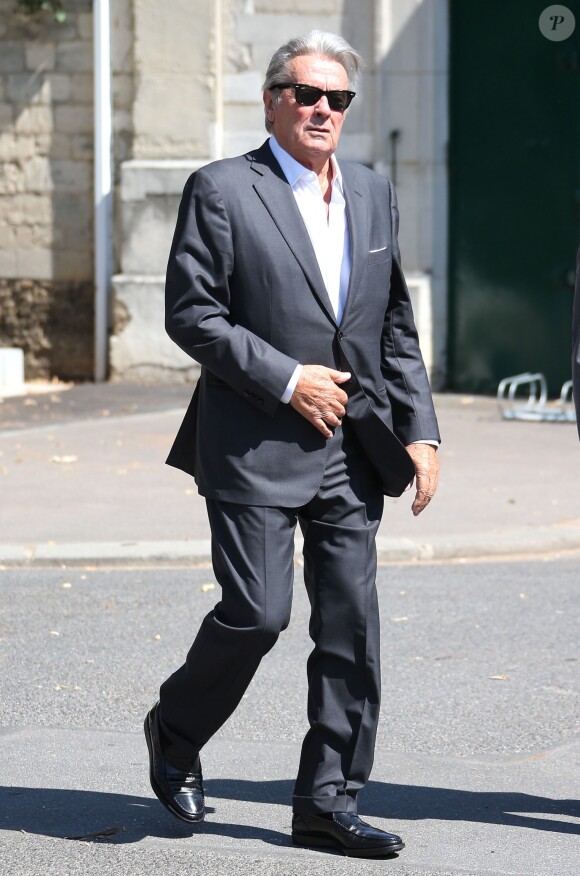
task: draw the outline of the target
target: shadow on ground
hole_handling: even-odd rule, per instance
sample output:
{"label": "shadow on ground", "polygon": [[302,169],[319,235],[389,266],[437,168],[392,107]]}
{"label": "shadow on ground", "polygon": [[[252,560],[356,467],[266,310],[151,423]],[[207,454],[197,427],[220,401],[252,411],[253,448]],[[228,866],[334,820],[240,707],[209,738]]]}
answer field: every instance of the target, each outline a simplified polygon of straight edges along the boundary
{"label": "shadow on ground", "polygon": [[[196,834],[229,837],[239,840],[257,840],[279,846],[290,845],[289,834],[258,827],[207,821],[195,827],[182,823],[167,813],[155,799],[101,792],[23,787],[0,787],[0,829],[89,842],[130,843],[139,841],[148,836],[163,838],[183,838]],[[579,801],[557,800],[519,793],[470,792],[463,790],[370,782],[361,798],[361,811],[365,817],[378,817],[398,822],[424,820],[474,822],[505,825],[570,834],[580,835],[580,825],[559,819],[563,817],[580,817]],[[222,779],[207,782],[207,797],[260,804],[290,804],[293,782],[286,780],[259,782]]]}

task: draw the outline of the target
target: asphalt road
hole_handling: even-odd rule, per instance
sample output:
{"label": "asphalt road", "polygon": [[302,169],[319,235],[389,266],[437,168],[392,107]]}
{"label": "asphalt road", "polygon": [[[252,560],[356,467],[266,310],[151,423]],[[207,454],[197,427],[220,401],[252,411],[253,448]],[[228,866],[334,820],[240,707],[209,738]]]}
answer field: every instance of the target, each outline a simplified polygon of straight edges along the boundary
{"label": "asphalt road", "polygon": [[327,853],[294,849],[289,842],[290,798],[305,722],[308,607],[298,568],[292,624],[263,663],[237,713],[207,747],[203,757],[210,811],[206,823],[193,830],[171,818],[156,801],[148,785],[142,720],[164,676],[179,664],[200,621],[219,595],[209,569],[33,569],[0,571],[0,871],[18,876],[62,874],[237,874],[241,876],[367,873],[389,869],[410,876],[513,874],[520,876],[577,876],[580,809],[577,799],[580,701],[578,686],[578,559],[525,562],[383,566],[379,570],[383,663],[383,707],[372,782],[361,797],[360,812],[376,823],[403,835],[408,847],[395,860],[362,862]]}

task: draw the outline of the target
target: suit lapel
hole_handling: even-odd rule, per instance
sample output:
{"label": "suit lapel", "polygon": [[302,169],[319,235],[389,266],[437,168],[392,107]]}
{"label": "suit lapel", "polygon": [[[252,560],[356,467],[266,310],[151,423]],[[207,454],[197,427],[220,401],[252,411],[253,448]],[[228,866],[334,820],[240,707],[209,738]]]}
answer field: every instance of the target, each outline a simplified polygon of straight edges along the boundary
{"label": "suit lapel", "polygon": [[369,235],[368,210],[362,189],[357,180],[357,175],[354,168],[347,164],[341,164],[341,170],[343,178],[347,218],[349,231],[351,254],[351,272],[347,297],[342,317],[341,324],[345,321],[357,293],[365,266],[369,249]]}
{"label": "suit lapel", "polygon": [[319,267],[314,250],[289,184],[266,142],[262,147],[253,154],[252,167],[256,174],[254,188],[297,261],[312,291],[333,323],[336,324],[336,318]]}

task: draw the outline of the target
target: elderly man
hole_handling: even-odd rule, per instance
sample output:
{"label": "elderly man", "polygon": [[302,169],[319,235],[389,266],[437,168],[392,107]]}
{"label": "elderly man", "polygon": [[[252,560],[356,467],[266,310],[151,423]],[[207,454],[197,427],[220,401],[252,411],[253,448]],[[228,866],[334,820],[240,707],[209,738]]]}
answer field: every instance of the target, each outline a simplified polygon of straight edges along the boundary
{"label": "elderly man", "polygon": [[175,816],[192,823],[204,818],[204,802],[199,751],[237,707],[261,660],[289,623],[293,578],[294,532],[298,523],[304,537],[304,577],[311,608],[310,634],[315,646],[308,660],[308,731],[303,744],[293,799],[292,839],[299,845],[334,847],[350,855],[372,857],[392,854],[405,846],[399,837],[368,825],[357,816],[357,793],[366,784],[372,765],[380,699],[379,617],[377,604],[375,535],[381,518],[384,495],[400,495],[416,477],[415,516],[425,508],[436,489],[438,429],[400,261],[397,239],[398,214],[392,183],[361,166],[338,163],[334,155],[362,62],[359,55],[339,36],[316,31],[283,45],[271,58],[263,93],[266,127],[271,136],[260,148],[241,157],[212,163],[190,176],[184,191],[167,272],[167,330],[174,341],[202,366],[200,380],[167,462],[193,474],[208,505],[214,572],[222,590],[221,600],[204,620],[184,664],[161,685],[160,698],[145,720],[153,791]]}

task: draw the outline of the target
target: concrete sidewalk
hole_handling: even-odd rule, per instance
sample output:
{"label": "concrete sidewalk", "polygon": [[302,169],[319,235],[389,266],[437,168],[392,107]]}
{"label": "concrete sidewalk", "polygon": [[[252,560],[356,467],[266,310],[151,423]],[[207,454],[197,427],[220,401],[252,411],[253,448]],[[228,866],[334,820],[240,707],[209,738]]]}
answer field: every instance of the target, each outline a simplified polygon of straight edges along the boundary
{"label": "concrete sidewalk", "polygon": [[[3,500],[0,515],[0,561],[2,565],[208,563],[210,543],[204,503],[197,493],[193,480],[163,464],[192,391],[190,386],[82,385],[4,400],[0,405],[0,488]],[[432,505],[416,520],[410,513],[412,493],[387,501],[378,541],[380,560],[385,561],[456,559],[580,550],[580,452],[575,424],[502,422],[493,399],[439,394],[435,399],[444,441],[440,450],[442,469],[440,489]]]}

